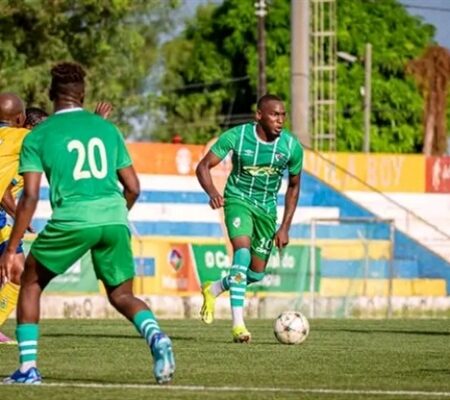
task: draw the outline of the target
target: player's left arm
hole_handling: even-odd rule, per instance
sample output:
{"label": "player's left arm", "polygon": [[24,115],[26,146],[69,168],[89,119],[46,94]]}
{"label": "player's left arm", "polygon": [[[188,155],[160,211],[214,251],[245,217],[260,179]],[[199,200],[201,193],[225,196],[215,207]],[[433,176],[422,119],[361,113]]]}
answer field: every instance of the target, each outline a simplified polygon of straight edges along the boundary
{"label": "player's left arm", "polygon": [[132,165],[121,169],[120,168],[117,172],[119,180],[123,187],[123,194],[126,200],[126,204],[129,211],[133,206],[137,200],[140,194],[140,183],[136,173]]}
{"label": "player's left arm", "polygon": [[281,225],[275,236],[275,244],[280,250],[289,243],[289,231],[298,202],[301,182],[301,172],[303,164],[303,149],[298,140],[293,137],[292,136],[289,143],[290,157],[289,155],[288,170],[289,175],[288,182],[288,186],[285,197],[285,207]]}
{"label": "player's left arm", "polygon": [[23,174],[24,182],[24,187],[23,194],[16,208],[16,217],[9,241],[5,251],[0,259],[0,282],[7,282],[10,278],[10,274],[17,248],[28,226],[29,226],[39,200],[40,185],[42,174],[41,172],[26,172]]}
{"label": "player's left arm", "polygon": [[285,207],[282,221],[280,226],[275,236],[275,245],[280,249],[284,248],[289,242],[289,231],[292,221],[297,205],[299,197],[300,188],[301,180],[301,172],[296,175],[289,175],[288,186],[285,197]]}

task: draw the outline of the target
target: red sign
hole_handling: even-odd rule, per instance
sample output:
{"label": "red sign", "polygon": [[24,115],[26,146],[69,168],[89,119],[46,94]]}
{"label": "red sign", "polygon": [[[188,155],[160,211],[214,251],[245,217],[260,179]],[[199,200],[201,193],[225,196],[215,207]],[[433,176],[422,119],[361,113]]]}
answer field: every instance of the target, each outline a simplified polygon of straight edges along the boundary
{"label": "red sign", "polygon": [[437,193],[450,193],[450,157],[427,157],[426,162],[426,192]]}

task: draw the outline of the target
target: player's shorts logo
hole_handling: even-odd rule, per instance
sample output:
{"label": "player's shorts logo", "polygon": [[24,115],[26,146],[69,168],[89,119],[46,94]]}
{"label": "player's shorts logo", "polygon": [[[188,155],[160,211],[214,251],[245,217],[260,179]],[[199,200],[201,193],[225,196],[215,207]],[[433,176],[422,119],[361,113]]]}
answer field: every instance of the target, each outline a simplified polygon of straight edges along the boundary
{"label": "player's shorts logo", "polygon": [[267,254],[269,253],[269,250],[259,246],[259,247],[256,248],[256,251],[260,253]]}
{"label": "player's shorts logo", "polygon": [[235,228],[239,228],[241,223],[241,221],[240,217],[237,217],[233,219],[232,223]]}

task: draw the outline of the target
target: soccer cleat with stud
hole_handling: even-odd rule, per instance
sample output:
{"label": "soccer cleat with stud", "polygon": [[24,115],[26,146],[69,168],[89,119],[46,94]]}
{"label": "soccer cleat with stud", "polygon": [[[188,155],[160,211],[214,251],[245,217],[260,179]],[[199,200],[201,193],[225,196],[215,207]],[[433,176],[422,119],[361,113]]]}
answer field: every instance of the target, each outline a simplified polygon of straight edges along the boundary
{"label": "soccer cleat with stud", "polygon": [[33,367],[24,372],[21,372],[20,369],[16,370],[12,375],[4,379],[3,382],[5,384],[41,384],[42,378],[40,373],[37,368]]}
{"label": "soccer cleat with stud", "polygon": [[202,321],[207,324],[211,324],[214,320],[215,301],[216,299],[214,295],[212,294],[211,290],[212,282],[208,282],[202,287],[203,303],[200,313]]}
{"label": "soccer cleat with stud", "polygon": [[172,346],[171,339],[165,334],[160,332],[153,335],[150,346],[152,355],[154,360],[154,365],[153,370],[155,378],[158,384],[165,384],[171,382],[173,375],[175,371],[175,361]]}
{"label": "soccer cleat with stud", "polygon": [[233,337],[233,341],[236,343],[249,343],[251,340],[251,335],[249,331],[247,330],[245,326],[236,326],[238,327],[233,327],[232,332]]}

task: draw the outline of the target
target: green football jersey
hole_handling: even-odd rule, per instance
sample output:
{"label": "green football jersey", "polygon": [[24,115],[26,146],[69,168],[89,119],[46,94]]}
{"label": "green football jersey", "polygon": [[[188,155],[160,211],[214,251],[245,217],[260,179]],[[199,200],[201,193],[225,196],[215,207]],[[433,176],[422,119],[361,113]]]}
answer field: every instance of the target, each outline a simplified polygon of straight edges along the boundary
{"label": "green football jersey", "polygon": [[276,216],[277,195],[280,188],[284,171],[287,169],[290,175],[297,175],[301,171],[303,159],[303,149],[298,140],[290,133],[283,129],[278,138],[272,142],[265,142],[257,135],[255,122],[237,126],[223,133],[210,150],[221,159],[225,158],[230,151],[232,152],[232,161],[233,167],[226,183],[224,198],[236,198],[244,200],[251,204],[259,207],[266,212]]}
{"label": "green football jersey", "polygon": [[99,116],[81,109],[62,111],[51,116],[32,130],[25,140],[21,151],[19,172],[44,172],[49,183],[50,199],[53,212],[49,223],[70,229],[83,227],[116,224],[127,224],[128,212],[125,199],[118,185],[117,170],[130,166],[132,162],[121,133],[115,125]]}

